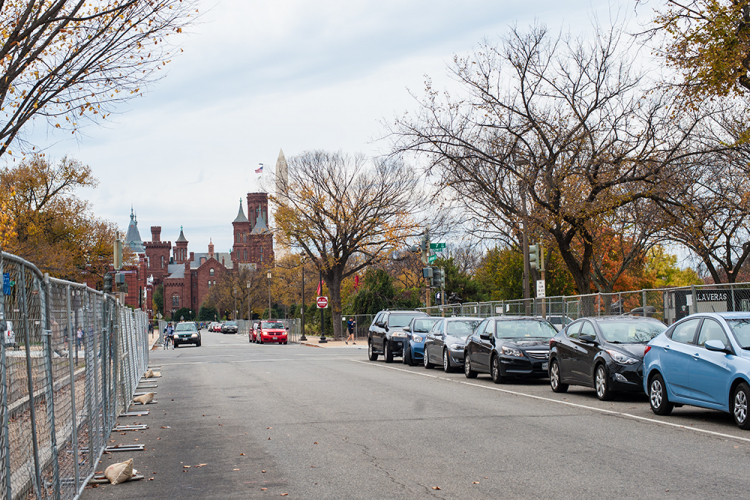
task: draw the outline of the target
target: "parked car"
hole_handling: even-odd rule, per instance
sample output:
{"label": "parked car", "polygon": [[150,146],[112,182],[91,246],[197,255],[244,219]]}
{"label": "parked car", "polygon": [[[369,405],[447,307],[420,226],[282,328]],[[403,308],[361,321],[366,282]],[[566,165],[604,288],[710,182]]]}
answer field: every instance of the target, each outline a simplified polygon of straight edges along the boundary
{"label": "parked car", "polygon": [[270,320],[272,321],[262,321],[256,334],[258,343],[262,344],[265,343],[272,343],[287,344],[288,340],[287,330],[282,322]]}
{"label": "parked car", "polygon": [[522,377],[539,378],[547,376],[550,345],[550,339],[557,334],[557,330],[546,319],[539,317],[525,317],[497,316],[485,319],[477,328],[474,333],[467,338],[464,357],[464,373],[467,378],[474,378],[480,373],[488,373],[496,384],[503,383],[512,377]]}
{"label": "parked car", "polygon": [[431,368],[437,364],[442,364],[444,371],[449,372],[464,364],[464,353],[466,340],[474,331],[478,325],[482,322],[482,318],[476,317],[452,317],[448,318],[440,318],[425,337],[423,362],[424,368]]}
{"label": "parked car", "polygon": [[194,322],[180,322],[175,327],[173,340],[175,348],[183,344],[193,344],[199,348],[201,345],[201,335]]}
{"label": "parked car", "polygon": [[407,336],[404,342],[403,353],[402,359],[404,364],[408,364],[410,366],[414,366],[419,363],[423,362],[425,337],[435,323],[441,319],[437,317],[430,317],[426,318],[419,316],[412,319],[410,323],[404,330]]}
{"label": "parked car", "polygon": [[4,323],[3,336],[4,342],[7,347],[11,347],[18,348],[18,344],[16,340],[16,336],[13,329],[13,325],[12,321],[5,321],[0,324]]}
{"label": "parked car", "polygon": [[694,314],[686,317],[652,340],[646,348],[644,360],[644,378],[643,387],[648,394],[652,411],[659,415],[668,415],[673,408],[684,404],[723,411],[732,414],[736,424],[743,429],[750,429],[750,420],[748,416],[750,397],[750,313],[736,312]]}
{"label": "parked car", "polygon": [[603,316],[580,319],[570,324],[550,341],[549,375],[551,387],[554,392],[565,392],[570,384],[595,388],[597,397],[601,400],[610,400],[615,392],[638,392],[643,390],[643,358],[647,343],[666,329],[665,325],[656,319],[638,316]]}
{"label": "parked car", "polygon": [[223,323],[219,322],[218,322],[216,323],[215,323],[212,331],[220,334]]}
{"label": "parked car", "polygon": [[378,313],[369,328],[368,335],[368,358],[372,361],[377,360],[378,356],[383,353],[385,363],[391,363],[394,356],[402,356],[404,340],[408,337],[404,329],[411,321],[415,317],[427,317],[426,313],[418,311],[390,311],[386,310]]}
{"label": "parked car", "polygon": [[226,321],[221,327],[221,333],[225,334],[230,333],[234,333],[235,335],[238,331],[238,325],[236,321]]}

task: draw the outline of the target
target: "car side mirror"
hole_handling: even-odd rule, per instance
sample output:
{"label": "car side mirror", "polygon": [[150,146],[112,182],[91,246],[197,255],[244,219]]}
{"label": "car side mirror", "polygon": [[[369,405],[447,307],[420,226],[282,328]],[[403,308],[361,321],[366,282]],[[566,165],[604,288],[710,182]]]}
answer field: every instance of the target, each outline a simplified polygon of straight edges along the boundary
{"label": "car side mirror", "polygon": [[411,332],[411,330],[410,326],[406,325],[408,326],[403,327],[403,330],[407,332]]}
{"label": "car side mirror", "polygon": [[596,341],[595,337],[592,336],[587,334],[582,334],[584,335],[580,335],[579,339],[583,342],[592,343],[596,343]]}
{"label": "car side mirror", "polygon": [[719,340],[709,340],[705,342],[705,348],[711,351],[723,352],[727,352],[727,349],[723,342]]}
{"label": "car side mirror", "polygon": [[489,341],[491,337],[489,334],[483,333],[479,335],[480,337],[480,339]]}

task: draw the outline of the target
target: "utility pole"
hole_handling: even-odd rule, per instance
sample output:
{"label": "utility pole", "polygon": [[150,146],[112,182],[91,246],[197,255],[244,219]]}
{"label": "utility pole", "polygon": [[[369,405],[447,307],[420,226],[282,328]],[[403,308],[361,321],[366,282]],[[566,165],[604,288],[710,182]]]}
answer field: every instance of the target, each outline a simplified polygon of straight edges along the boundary
{"label": "utility pole", "polygon": [[[320,343],[327,343],[327,339],[325,338],[324,331],[324,308],[320,307],[321,325],[321,336],[319,342]],[[319,269],[319,284],[322,294],[322,269]]]}
{"label": "utility pole", "polygon": [[301,314],[301,334],[300,341],[307,341],[305,334],[305,276],[304,272],[305,270],[304,263],[305,265],[304,258],[301,259],[302,265],[302,288],[301,299],[302,303]]}
{"label": "utility pole", "polygon": [[523,295],[525,311],[526,316],[530,314],[530,307],[529,300],[530,296],[529,283],[529,265],[528,248],[527,225],[527,210],[526,201],[525,184],[523,184],[521,191],[521,197],[523,214],[522,223],[522,235],[523,257],[524,262],[523,265]]}

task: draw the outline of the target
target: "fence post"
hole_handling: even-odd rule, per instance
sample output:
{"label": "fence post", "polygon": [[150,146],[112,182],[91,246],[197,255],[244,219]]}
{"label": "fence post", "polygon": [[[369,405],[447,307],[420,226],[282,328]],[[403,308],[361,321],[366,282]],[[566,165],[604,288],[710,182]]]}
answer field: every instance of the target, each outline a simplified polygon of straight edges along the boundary
{"label": "fence post", "polygon": [[108,335],[109,329],[108,324],[107,295],[102,295],[102,334],[101,349],[102,355],[101,372],[102,382],[103,404],[103,427],[104,431],[103,436],[110,428],[109,423],[110,401],[109,380],[107,376],[109,364],[110,351],[108,348]]}
{"label": "fence post", "polygon": [[697,297],[695,285],[691,285],[692,303],[693,310],[689,312],[691,313],[690,314],[698,312],[697,301]]}
{"label": "fence post", "polygon": [[72,314],[71,307],[71,292],[70,285],[66,285],[66,323],[67,327],[69,351],[70,383],[71,413],[72,423],[71,440],[74,463],[74,490],[78,495],[80,482],[79,469],[79,459],[77,417],[75,399],[75,359],[72,350],[77,349],[75,336],[71,319]]}
{"label": "fence post", "polygon": [[[0,410],[2,413],[2,426],[0,430],[0,458],[2,458],[2,465],[0,478],[3,483],[6,500],[12,500],[12,481],[10,457],[9,416],[8,407],[8,392],[6,370],[6,354],[5,337],[3,334],[0,340],[0,382],[2,393],[2,398]],[[4,291],[0,290],[0,322],[4,322],[5,314],[5,310]],[[2,252],[0,252],[0,277],[4,276],[4,265]]]}
{"label": "fence post", "polygon": [[43,322],[44,326],[43,336],[44,342],[46,386],[46,410],[50,435],[53,472],[53,499],[60,500],[60,488],[58,452],[56,437],[55,413],[54,404],[54,378],[52,368],[52,359],[53,353],[51,323],[51,299],[49,275],[45,274],[44,280],[39,287],[40,291],[39,295],[41,300],[40,309],[44,314]]}
{"label": "fence post", "polygon": [[25,267],[21,264],[19,272],[19,286],[16,292],[20,301],[21,314],[23,319],[21,323],[26,345],[26,357],[27,379],[29,395],[29,402],[31,430],[32,434],[31,438],[34,457],[35,477],[34,488],[38,499],[42,498],[41,493],[41,470],[39,460],[39,455],[37,431],[36,426],[36,399],[34,395],[34,390],[32,366],[31,351],[31,336],[29,330],[28,314],[27,293],[25,277]]}
{"label": "fence post", "polygon": [[735,300],[735,295],[734,286],[732,283],[730,286],[731,295],[732,307],[731,311],[733,312],[736,311]]}

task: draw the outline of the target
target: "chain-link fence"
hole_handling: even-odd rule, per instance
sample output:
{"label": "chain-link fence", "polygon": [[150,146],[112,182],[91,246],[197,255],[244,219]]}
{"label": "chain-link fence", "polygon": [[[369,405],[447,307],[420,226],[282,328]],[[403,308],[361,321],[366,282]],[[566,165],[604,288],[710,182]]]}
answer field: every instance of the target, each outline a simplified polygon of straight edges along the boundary
{"label": "chain-link fence", "polygon": [[668,325],[692,313],[707,312],[750,311],[750,283],[736,283],[734,284],[715,284],[663,289],[650,289],[635,291],[569,296],[564,296],[475,303],[451,304],[419,309],[433,316],[471,316],[482,317],[506,315],[515,315],[544,316],[559,327],[581,317],[628,314],[644,315],[656,318]]}
{"label": "chain-link fence", "polygon": [[120,305],[115,298],[82,285],[43,276],[33,264],[6,253],[0,253],[0,274],[3,278],[3,289],[0,295],[0,327],[3,331],[3,340],[0,344],[0,386],[2,390],[0,405],[0,499],[32,498],[43,499],[78,498],[94,472],[118,415],[127,409],[138,383],[148,364],[148,320],[146,314]]}

